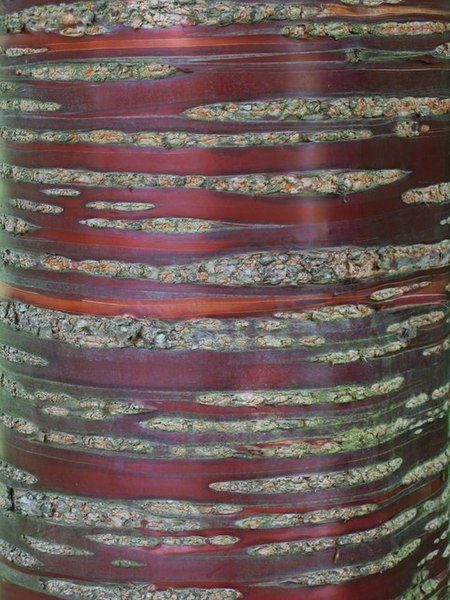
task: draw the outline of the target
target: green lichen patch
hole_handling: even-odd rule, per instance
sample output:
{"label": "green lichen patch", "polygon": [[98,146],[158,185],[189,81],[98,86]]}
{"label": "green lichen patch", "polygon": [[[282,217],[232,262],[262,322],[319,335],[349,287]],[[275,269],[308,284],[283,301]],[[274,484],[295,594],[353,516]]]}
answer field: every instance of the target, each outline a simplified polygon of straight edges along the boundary
{"label": "green lichen patch", "polygon": [[399,458],[385,462],[363,467],[357,467],[346,470],[326,473],[317,473],[260,479],[224,481],[211,483],[209,486],[213,491],[244,494],[287,494],[316,492],[329,489],[338,489],[376,482],[389,476],[399,469],[403,461]]}
{"label": "green lichen patch", "polygon": [[0,167],[0,178],[12,181],[45,184],[75,184],[89,186],[121,188],[175,188],[204,189],[214,192],[223,192],[255,195],[292,194],[347,194],[360,192],[393,183],[405,176],[408,172],[397,169],[367,170],[350,171],[332,170],[302,174],[297,172],[278,175],[256,174],[229,176],[212,176],[194,175],[184,176],[126,172],[105,172],[58,168],[37,169],[15,166],[2,163]]}
{"label": "green lichen patch", "polygon": [[199,106],[187,110],[184,114],[191,119],[211,121],[250,121],[263,119],[280,121],[291,120],[343,120],[404,117],[413,116],[423,117],[434,116],[442,116],[450,113],[450,98],[430,97],[355,96],[348,97],[306,98],[293,97],[289,98],[274,98],[270,100],[221,103]]}
{"label": "green lichen patch", "polygon": [[426,187],[413,189],[406,192],[401,196],[404,203],[411,204],[421,203],[428,204],[441,204],[450,202],[450,182],[434,184]]}
{"label": "green lichen patch", "polygon": [[34,65],[22,65],[15,69],[15,75],[22,78],[43,81],[72,81],[97,82],[163,79],[177,74],[179,70],[174,67],[153,61],[141,60],[137,61],[108,61],[53,63]]}

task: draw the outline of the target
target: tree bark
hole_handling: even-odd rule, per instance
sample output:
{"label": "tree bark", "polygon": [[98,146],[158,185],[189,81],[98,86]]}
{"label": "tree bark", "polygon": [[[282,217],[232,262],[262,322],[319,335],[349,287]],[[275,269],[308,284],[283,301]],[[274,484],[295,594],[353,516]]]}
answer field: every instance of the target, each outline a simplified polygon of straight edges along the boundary
{"label": "tree bark", "polygon": [[2,165],[0,359],[2,459],[0,463],[0,593],[2,600],[238,600],[446,600],[448,577],[448,517],[449,275],[448,204],[450,197],[448,154],[450,24],[448,2],[436,0],[339,0],[319,2],[250,2],[243,0],[111,0],[58,4],[18,0],[2,5]]}

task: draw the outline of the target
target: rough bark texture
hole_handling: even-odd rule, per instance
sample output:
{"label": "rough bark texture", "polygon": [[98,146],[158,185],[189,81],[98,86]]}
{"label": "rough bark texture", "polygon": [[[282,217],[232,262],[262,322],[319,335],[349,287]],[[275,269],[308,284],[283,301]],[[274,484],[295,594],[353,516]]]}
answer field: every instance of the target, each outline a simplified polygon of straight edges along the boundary
{"label": "rough bark texture", "polygon": [[1,23],[2,196],[1,200],[0,399],[0,595],[3,600],[374,600],[445,600],[448,596],[448,532],[449,266],[449,7],[444,0],[334,0],[296,2],[231,0],[98,0],[64,4],[30,0],[3,1]]}

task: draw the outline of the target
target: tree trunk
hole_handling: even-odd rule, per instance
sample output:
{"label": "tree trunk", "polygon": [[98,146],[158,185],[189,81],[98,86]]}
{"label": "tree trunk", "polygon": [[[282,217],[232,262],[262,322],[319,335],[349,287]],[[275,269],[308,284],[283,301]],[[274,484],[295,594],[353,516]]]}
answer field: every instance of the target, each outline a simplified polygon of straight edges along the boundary
{"label": "tree trunk", "polygon": [[2,460],[0,464],[0,593],[2,600],[320,600],[446,600],[448,572],[448,489],[446,485],[449,387],[449,240],[448,94],[449,10],[444,0],[334,0],[300,3],[235,0],[94,0],[63,5],[34,0],[17,0],[3,5],[1,108],[3,112],[2,285],[0,332]]}

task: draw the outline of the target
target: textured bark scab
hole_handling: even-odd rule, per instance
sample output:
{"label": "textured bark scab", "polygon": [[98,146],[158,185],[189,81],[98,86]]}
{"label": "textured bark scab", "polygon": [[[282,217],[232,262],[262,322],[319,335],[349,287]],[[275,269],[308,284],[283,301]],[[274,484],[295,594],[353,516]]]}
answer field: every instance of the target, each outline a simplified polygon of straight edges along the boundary
{"label": "textured bark scab", "polygon": [[3,163],[0,167],[0,178],[14,182],[49,184],[75,184],[87,186],[122,188],[155,188],[159,189],[172,188],[205,189],[216,192],[225,192],[239,194],[266,195],[277,194],[351,194],[394,183],[409,174],[399,169],[365,170],[351,171],[333,170],[301,174],[291,173],[280,175],[254,174],[219,177],[196,175],[189,176],[165,175],[130,172],[100,172],[69,169],[35,169],[10,165]]}
{"label": "textured bark scab", "polygon": [[260,286],[298,287],[308,284],[319,284],[364,281],[442,268],[449,264],[450,246],[448,239],[434,244],[415,244],[408,246],[395,246],[360,248],[354,247],[317,250],[289,251],[282,253],[261,252],[254,254],[240,255],[183,265],[157,267],[142,263],[127,263],[109,260],[89,260],[77,261],[63,256],[29,254],[5,249],[0,254],[4,266],[22,269],[40,269],[59,272],[77,271],[92,276],[160,281],[166,283],[189,283],[252,287]]}
{"label": "textured bark scab", "polygon": [[379,96],[355,96],[351,97],[304,98],[300,97],[284,98],[273,98],[269,100],[213,104],[194,107],[185,111],[185,115],[191,119],[213,121],[241,121],[266,120],[288,121],[295,120],[334,120],[374,119],[383,117],[396,118],[414,116],[422,117],[447,115],[450,111],[450,98],[409,96],[405,97]]}
{"label": "textured bark scab", "polygon": [[236,600],[242,596],[238,591],[230,589],[209,588],[209,589],[194,588],[184,589],[156,590],[153,585],[138,584],[98,586],[59,580],[44,580],[44,585],[46,590],[60,598],[87,600]]}
{"label": "textured bark scab", "polygon": [[296,475],[274,478],[225,481],[214,482],[209,485],[212,490],[231,493],[244,494],[290,494],[303,493],[336,488],[343,488],[376,482],[389,476],[399,469],[402,464],[402,459],[393,459],[386,462],[364,467],[357,467],[348,470],[317,474]]}
{"label": "textured bark scab", "polygon": [[59,103],[51,102],[47,102],[30,99],[9,97],[7,98],[0,98],[0,110],[5,112],[28,113],[41,113],[59,111],[62,107]]}
{"label": "textured bark scab", "polygon": [[9,204],[14,208],[25,211],[30,212],[48,214],[59,214],[65,211],[64,210],[63,207],[42,203],[32,201],[23,199],[10,199]]}
{"label": "textured bark scab", "polygon": [[426,204],[441,204],[450,202],[450,182],[444,182],[431,185],[426,187],[413,189],[405,192],[402,197],[404,203],[409,204],[423,203]]}
{"label": "textured bark scab", "polygon": [[43,81],[90,81],[94,82],[111,81],[125,81],[161,79],[172,76],[179,72],[177,68],[157,62],[146,62],[141,60],[134,62],[92,62],[52,63],[47,65],[31,66],[23,66],[14,70],[15,75],[22,78]]}
{"label": "textured bark scab", "polygon": [[79,196],[81,193],[79,190],[67,188],[53,188],[49,189],[45,189],[41,192],[49,196],[75,197]]}
{"label": "textured bark scab", "polygon": [[35,484],[39,480],[35,476],[7,462],[2,460],[0,463],[0,476],[16,483],[23,484],[31,485]]}
{"label": "textured bark scab", "polygon": [[2,345],[0,348],[0,358],[13,363],[19,363],[28,364],[34,366],[44,367],[48,364],[47,360],[42,357],[35,355],[13,347],[8,345]]}
{"label": "textured bark scab", "polygon": [[[316,573],[308,573],[297,578],[293,577],[288,580],[274,582],[272,585],[287,584],[301,586],[336,585],[366,576],[380,574],[395,567],[405,560],[417,550],[421,544],[421,539],[416,539],[391,552],[378,561],[373,561],[364,565],[359,565],[333,569],[328,571],[320,571]],[[260,586],[271,585],[269,582],[268,584],[259,584]]]}
{"label": "textured bark scab", "polygon": [[419,36],[443,34],[450,30],[448,23],[441,21],[413,21],[405,22],[390,21],[379,23],[355,23],[343,22],[309,23],[293,26],[288,26],[282,29],[281,33],[286,36],[297,39],[320,38],[327,38],[338,39],[352,37],[368,36],[381,37],[412,36]]}
{"label": "textured bark scab", "polygon": [[385,395],[399,390],[405,381],[403,377],[395,377],[391,379],[386,379],[376,383],[365,386],[359,385],[338,386],[334,388],[316,389],[289,389],[273,391],[262,390],[258,391],[234,392],[214,392],[204,393],[197,396],[197,402],[208,405],[217,406],[249,406],[253,407],[264,406],[289,406],[323,404],[329,403],[344,404],[361,401],[372,396]]}
{"label": "textured bark scab", "polygon": [[79,221],[82,224],[93,228],[104,229],[110,229],[122,231],[137,231],[153,233],[172,234],[193,234],[206,233],[218,230],[229,230],[245,228],[245,225],[215,221],[183,218],[159,218],[139,220],[113,220],[94,218]]}
{"label": "textured bark scab", "polygon": [[20,143],[32,143],[36,142],[74,144],[117,145],[131,145],[141,147],[154,147],[167,149],[196,147],[203,148],[226,147],[290,146],[307,143],[348,142],[372,138],[372,131],[368,129],[345,129],[319,130],[315,132],[283,131],[257,132],[233,134],[198,134],[187,132],[160,132],[142,131],[131,133],[115,130],[69,131],[18,129],[4,127],[0,131],[0,137],[5,140]]}

